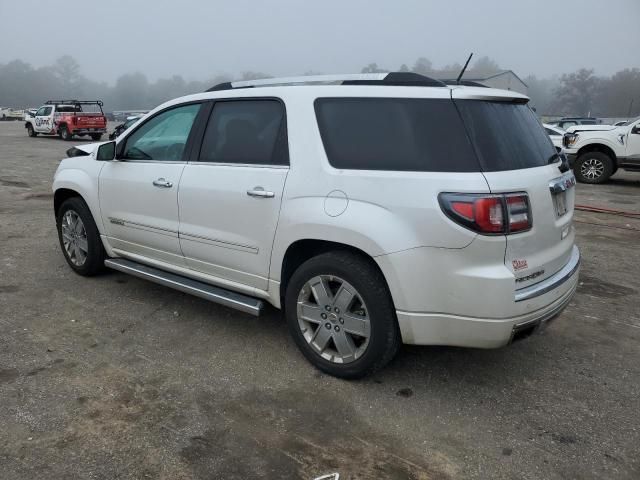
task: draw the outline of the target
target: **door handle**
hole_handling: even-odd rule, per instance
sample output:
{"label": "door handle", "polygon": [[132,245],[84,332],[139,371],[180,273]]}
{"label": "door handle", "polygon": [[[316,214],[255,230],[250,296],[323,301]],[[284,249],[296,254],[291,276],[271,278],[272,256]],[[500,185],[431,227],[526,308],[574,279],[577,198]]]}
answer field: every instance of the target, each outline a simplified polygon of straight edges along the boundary
{"label": "door handle", "polygon": [[272,198],[275,196],[274,192],[269,191],[265,191],[263,187],[258,186],[253,189],[247,191],[247,195],[254,197],[263,198]]}
{"label": "door handle", "polygon": [[154,186],[162,188],[171,188],[173,185],[173,183],[164,179],[165,178],[159,178],[157,179],[152,182]]}

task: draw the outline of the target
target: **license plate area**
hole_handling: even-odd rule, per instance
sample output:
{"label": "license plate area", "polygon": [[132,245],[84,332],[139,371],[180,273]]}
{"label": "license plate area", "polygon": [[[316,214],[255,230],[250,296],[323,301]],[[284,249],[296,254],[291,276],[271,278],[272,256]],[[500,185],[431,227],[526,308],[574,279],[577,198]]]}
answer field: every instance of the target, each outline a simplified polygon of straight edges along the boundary
{"label": "license plate area", "polygon": [[553,195],[553,200],[555,208],[556,215],[558,218],[561,217],[567,213],[567,198],[566,191],[562,191]]}
{"label": "license plate area", "polygon": [[554,179],[549,183],[549,187],[552,197],[555,211],[558,218],[566,214],[568,210],[567,205],[567,191],[570,189],[575,187],[576,181],[573,172],[569,171],[560,177]]}

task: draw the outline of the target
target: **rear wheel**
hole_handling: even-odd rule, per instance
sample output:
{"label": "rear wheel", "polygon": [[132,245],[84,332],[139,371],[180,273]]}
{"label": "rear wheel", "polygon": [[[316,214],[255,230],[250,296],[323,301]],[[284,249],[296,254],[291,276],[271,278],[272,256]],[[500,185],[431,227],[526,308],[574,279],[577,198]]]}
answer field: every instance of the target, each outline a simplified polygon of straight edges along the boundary
{"label": "rear wheel", "polygon": [[290,331],[297,345],[308,360],[319,369],[334,376],[344,378],[359,378],[383,367],[395,356],[400,344],[400,336],[393,304],[382,274],[369,260],[346,251],[334,251],[317,256],[302,264],[293,274],[288,284],[285,296],[285,313]]}
{"label": "rear wheel", "polygon": [[574,174],[579,182],[593,184],[599,184],[608,180],[614,171],[614,165],[612,159],[604,153],[596,151],[584,153],[578,158],[574,166]]}
{"label": "rear wheel", "polygon": [[29,137],[35,137],[39,134],[32,128],[34,127],[30,124],[28,124],[27,127],[27,132]]}
{"label": "rear wheel", "polygon": [[102,134],[90,134],[91,138],[95,141],[100,141],[102,137]]}
{"label": "rear wheel", "polygon": [[98,230],[88,206],[80,197],[72,197],[63,202],[58,212],[56,220],[59,240],[65,258],[70,267],[77,273],[84,276],[92,276],[101,272],[104,268],[104,262],[106,255]]}
{"label": "rear wheel", "polygon": [[66,141],[70,141],[72,139],[72,135],[69,131],[67,127],[64,125],[62,125],[59,130],[59,132],[60,138]]}

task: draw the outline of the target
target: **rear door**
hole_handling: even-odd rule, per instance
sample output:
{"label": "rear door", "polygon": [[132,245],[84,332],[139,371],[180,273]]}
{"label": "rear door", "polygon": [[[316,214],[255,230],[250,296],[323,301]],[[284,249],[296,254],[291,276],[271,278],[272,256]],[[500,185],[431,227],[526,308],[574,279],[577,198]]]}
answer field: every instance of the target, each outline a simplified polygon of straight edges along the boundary
{"label": "rear door", "polygon": [[194,270],[214,276],[228,282],[266,290],[272,246],[279,214],[283,190],[289,167],[284,103],[276,99],[241,99],[217,101],[214,105],[204,133],[200,151],[194,153],[182,176],[178,197],[180,212],[180,244],[188,266]]}
{"label": "rear door", "polygon": [[484,174],[492,193],[524,192],[528,195],[532,224],[531,229],[525,232],[507,235],[505,263],[513,272],[517,280],[517,289],[536,283],[556,273],[569,261],[574,242],[574,230],[572,224],[575,195],[575,180],[571,171],[564,173],[560,171],[561,164],[552,143],[535,115],[526,104],[501,101],[486,101],[473,99],[457,99],[456,102],[475,148]]}

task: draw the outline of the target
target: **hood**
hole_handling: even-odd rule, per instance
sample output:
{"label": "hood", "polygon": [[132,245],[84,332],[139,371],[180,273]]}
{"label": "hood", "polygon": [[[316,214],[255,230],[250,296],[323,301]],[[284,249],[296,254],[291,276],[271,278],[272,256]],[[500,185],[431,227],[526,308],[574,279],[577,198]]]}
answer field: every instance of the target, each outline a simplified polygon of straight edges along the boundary
{"label": "hood", "polygon": [[582,131],[608,131],[616,129],[618,127],[611,125],[605,125],[599,124],[601,125],[578,125],[572,126],[567,128],[566,131],[570,133],[574,133]]}
{"label": "hood", "polygon": [[98,143],[91,143],[78,145],[70,148],[66,152],[68,157],[88,156],[94,152],[100,144],[106,143],[108,142],[100,142]]}

